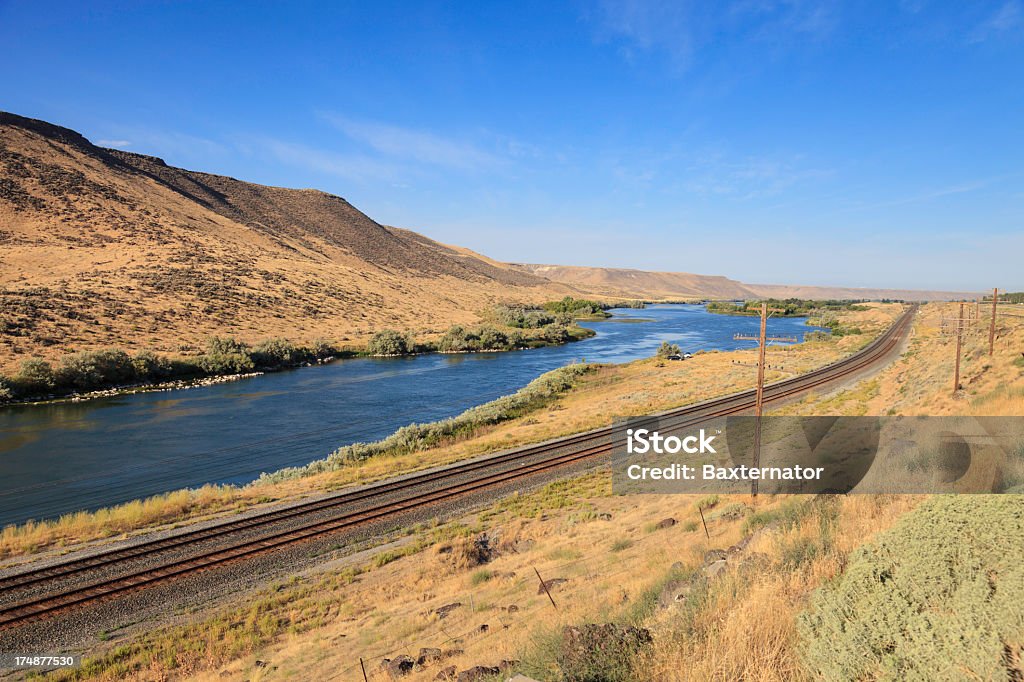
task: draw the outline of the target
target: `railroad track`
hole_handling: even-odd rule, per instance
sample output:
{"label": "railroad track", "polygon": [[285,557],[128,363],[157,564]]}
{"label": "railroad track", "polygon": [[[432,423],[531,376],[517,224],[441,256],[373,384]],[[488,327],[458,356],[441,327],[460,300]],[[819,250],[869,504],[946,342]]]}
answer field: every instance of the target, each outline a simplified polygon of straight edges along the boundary
{"label": "railroad track", "polygon": [[[527,477],[612,453],[614,427],[601,428],[442,468],[390,480],[351,491],[246,516],[242,518],[105,551],[48,566],[0,577],[0,599],[32,588],[41,594],[0,607],[0,631],[49,617],[66,610],[115,597],[315,538]],[[869,368],[889,356],[905,337],[917,308],[912,305],[885,333],[854,355],[808,373],[765,386],[765,402],[776,402],[846,378]],[[751,410],[755,401],[753,389],[654,415],[669,429],[683,429],[709,419]],[[148,567],[127,570],[119,575],[46,592],[46,584],[65,581],[92,571],[105,570],[216,540],[226,541],[224,545],[206,548],[188,556],[172,558]],[[263,529],[267,532],[242,541],[230,542],[233,535]],[[291,522],[298,524],[287,528],[273,528]],[[367,502],[365,508],[351,508]]]}

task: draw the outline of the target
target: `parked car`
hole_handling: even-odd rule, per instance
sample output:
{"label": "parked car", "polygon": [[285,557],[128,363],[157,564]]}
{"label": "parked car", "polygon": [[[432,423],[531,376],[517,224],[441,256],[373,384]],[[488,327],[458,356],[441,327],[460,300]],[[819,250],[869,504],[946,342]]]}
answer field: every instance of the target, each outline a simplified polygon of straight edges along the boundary
{"label": "parked car", "polygon": [[682,359],[691,359],[694,357],[692,353],[687,352],[682,354]]}

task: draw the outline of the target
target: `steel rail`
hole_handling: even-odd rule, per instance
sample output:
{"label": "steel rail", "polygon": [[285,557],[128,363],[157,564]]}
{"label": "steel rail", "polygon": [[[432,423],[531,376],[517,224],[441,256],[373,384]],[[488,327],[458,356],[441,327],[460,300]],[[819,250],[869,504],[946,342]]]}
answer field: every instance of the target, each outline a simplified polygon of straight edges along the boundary
{"label": "steel rail", "polygon": [[[102,599],[226,563],[418,507],[610,452],[613,427],[603,427],[465,463],[389,481],[330,497],[251,515],[245,518],[150,541],[0,578],[0,594],[66,576],[245,530],[283,521],[476,471],[488,469],[573,446],[605,440],[580,451],[561,452],[545,460],[463,482],[442,490],[435,490],[282,531],[133,573],[20,603],[0,609],[0,630],[77,605]],[[886,332],[853,355],[816,370],[766,386],[765,401],[776,401],[854,374],[883,358],[900,343],[917,309],[915,305],[902,314]],[[656,414],[651,417],[686,420],[671,427],[680,428],[706,420],[750,409],[752,389]]]}

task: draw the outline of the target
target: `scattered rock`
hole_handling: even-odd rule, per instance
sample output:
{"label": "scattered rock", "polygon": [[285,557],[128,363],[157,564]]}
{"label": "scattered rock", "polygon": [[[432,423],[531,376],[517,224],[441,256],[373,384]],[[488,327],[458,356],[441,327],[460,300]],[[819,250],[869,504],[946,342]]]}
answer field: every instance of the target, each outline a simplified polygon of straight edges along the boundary
{"label": "scattered rock", "polygon": [[597,518],[600,520],[609,521],[613,518],[611,513],[606,512],[602,512],[597,514]]}
{"label": "scattered rock", "polygon": [[507,612],[512,613],[518,612],[519,611],[519,607],[515,604],[511,604],[506,608]]}
{"label": "scattered rock", "polygon": [[693,584],[691,580],[685,579],[675,579],[666,583],[659,594],[658,601],[659,608],[665,609],[669,608],[676,603],[684,600],[689,595],[693,588]]}
{"label": "scattered rock", "polygon": [[488,632],[489,628],[488,624],[484,623],[479,626],[478,630],[480,633],[484,633]]}
{"label": "scattered rock", "polygon": [[518,660],[502,660],[498,666],[500,672],[504,672],[514,667],[521,662]]}
{"label": "scattered rock", "polygon": [[516,553],[520,553],[528,551],[534,547],[535,541],[532,539],[520,539],[516,540],[512,547]]}
{"label": "scattered rock", "polygon": [[658,522],[655,526],[656,529],[663,529],[675,526],[677,522],[674,518],[670,517],[662,520]]}
{"label": "scattered rock", "polygon": [[537,594],[545,594],[545,588],[549,591],[553,590],[560,585],[568,582],[568,579],[562,578],[553,578],[543,582],[538,588]]}
{"label": "scattered rock", "polygon": [[705,566],[703,570],[705,575],[709,578],[716,578],[727,570],[728,566],[728,562],[724,559],[715,561]]}
{"label": "scattered rock", "polygon": [[400,677],[409,674],[413,669],[415,665],[415,661],[411,656],[405,655],[401,655],[388,661],[385,668],[388,673],[393,677]]}
{"label": "scattered rock", "polygon": [[416,662],[417,666],[423,666],[440,660],[442,656],[442,651],[438,648],[421,648],[417,657]]}
{"label": "scattered rock", "polygon": [[255,663],[255,667],[258,668],[265,668],[268,664],[267,662],[260,660],[256,660]]}
{"label": "scattered rock", "polygon": [[710,549],[704,555],[704,565],[706,566],[721,560],[726,560],[728,557],[728,553],[726,550],[716,549]]}
{"label": "scattered rock", "polygon": [[475,682],[500,673],[499,667],[478,666],[465,670],[461,671],[456,678],[458,682]]}
{"label": "scattered rock", "polygon": [[434,679],[442,681],[448,681],[455,680],[457,676],[457,668],[453,664],[440,670]]}
{"label": "scattered rock", "polygon": [[455,602],[438,607],[432,611],[440,619],[447,617],[451,612],[463,606],[461,602]]}
{"label": "scattered rock", "polygon": [[465,652],[462,649],[454,648],[443,651],[443,658],[450,658],[461,655]]}
{"label": "scattered rock", "polygon": [[740,566],[745,569],[756,569],[768,566],[771,562],[771,558],[766,554],[758,552],[754,552],[745,556],[740,562]]}

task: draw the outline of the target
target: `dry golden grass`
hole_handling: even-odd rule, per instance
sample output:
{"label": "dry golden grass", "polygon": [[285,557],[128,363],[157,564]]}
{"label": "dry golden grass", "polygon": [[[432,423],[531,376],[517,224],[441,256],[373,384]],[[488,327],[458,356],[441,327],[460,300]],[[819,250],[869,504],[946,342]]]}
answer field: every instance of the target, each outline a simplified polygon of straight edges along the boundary
{"label": "dry golden grass", "polygon": [[[755,380],[755,370],[747,365],[756,362],[756,351],[705,352],[686,362],[669,362],[650,359],[617,366],[604,366],[582,379],[577,387],[541,410],[497,426],[483,428],[470,437],[411,454],[379,456],[333,472],[281,483],[237,487],[205,487],[197,491],[181,491],[103,510],[69,515],[58,520],[5,528],[0,536],[0,558],[9,558],[55,547],[65,549],[74,543],[93,541],[151,530],[166,524],[193,521],[274,501],[291,500],[386,478],[398,472],[412,471],[606,425],[614,418],[647,414],[750,388]],[[869,340],[869,333],[830,341],[769,348],[769,364],[785,367],[786,372],[768,371],[768,381],[813,369],[852,352]],[[875,304],[870,311],[855,312],[853,322],[872,334],[886,327],[900,311],[897,305]]]}
{"label": "dry golden grass", "polygon": [[[415,657],[421,646],[461,650],[459,654],[409,676],[410,680],[431,680],[442,664],[464,668],[527,656],[563,626],[628,618],[678,561],[687,570],[697,570],[707,549],[730,547],[748,531],[776,518],[785,521],[780,528],[758,535],[745,554],[764,556],[759,570],[730,573],[712,583],[704,598],[646,615],[642,621],[656,633],[652,650],[635,661],[638,680],[805,680],[794,621],[813,590],[841,573],[851,552],[921,502],[914,496],[852,496],[830,500],[830,512],[793,512],[813,503],[806,498],[728,496],[699,500],[692,496],[610,496],[607,474],[594,474],[509,498],[445,527],[419,529],[409,539],[344,560],[270,593],[245,596],[247,607],[227,605],[187,627],[142,634],[128,629],[110,644],[129,652],[94,669],[96,679],[196,679],[200,680],[359,679],[358,658],[364,657],[371,680],[385,680],[379,659],[405,653]],[[692,384],[723,392],[747,369],[732,366],[733,354],[711,353],[686,363],[639,362],[598,372],[550,408],[445,447],[401,457],[387,457],[295,484],[323,489],[407,468],[427,465],[590,426],[607,417],[607,404],[621,405],[624,414],[661,409],[691,397],[682,393]],[[933,338],[877,378],[841,393],[837,406],[859,410],[889,388],[890,372],[930,373],[925,359],[919,367],[913,359],[935,353]],[[503,551],[493,562],[477,567],[466,550],[468,539],[486,531]],[[823,351],[812,344],[788,352],[786,363],[821,364]],[[546,578],[569,578],[554,591],[557,611],[538,590],[534,567]],[[957,402],[956,407],[974,409],[999,399],[997,391]],[[714,505],[707,515],[711,540],[701,532],[695,504]],[[830,358],[852,350],[858,339],[844,339],[845,348],[832,347],[823,354]],[[789,408],[796,413],[815,413],[820,397]],[[464,605],[440,620],[433,609],[457,601]],[[728,507],[747,510],[747,521],[719,513]],[[655,531],[655,522],[670,515],[680,523]],[[668,389],[658,394],[644,394],[663,382]],[[875,312],[880,327],[892,313]],[[193,652],[170,660],[167,651]]]}
{"label": "dry golden grass", "polygon": [[[708,680],[753,680],[761,682],[809,679],[801,665],[795,618],[805,605],[810,592],[841,572],[850,552],[878,532],[889,527],[903,514],[918,504],[922,498],[909,496],[851,496],[837,500],[839,507],[829,538],[823,538],[820,518],[811,514],[791,528],[762,536],[749,547],[748,551],[763,553],[768,559],[767,565],[752,575],[733,573],[711,587],[708,598],[683,615],[674,610],[661,615],[654,625],[659,633],[652,651],[638,663],[637,678],[643,680],[689,681]],[[828,548],[797,567],[786,561],[787,547],[824,546]],[[772,500],[768,505],[779,504],[780,500]]]}
{"label": "dry golden grass", "polygon": [[843,391],[827,396],[810,396],[775,413],[838,415],[951,415],[1024,416],[1024,369],[1020,359],[1024,350],[1024,319],[1006,316],[997,321],[997,338],[992,356],[988,356],[988,318],[983,314],[979,323],[968,330],[963,339],[960,382],[962,389],[954,394],[955,337],[941,334],[941,319],[958,316],[959,303],[929,303],[921,308],[905,353],[899,360],[873,377]]}
{"label": "dry golden grass", "polygon": [[169,354],[200,349],[210,335],[231,335],[248,342],[278,336],[303,344],[318,338],[361,346],[374,332],[388,328],[435,334],[451,325],[480,323],[480,313],[499,301],[537,303],[577,292],[568,287],[530,276],[465,249],[454,249],[411,232],[377,224],[341,199],[321,192],[268,187],[167,167],[142,157],[104,150],[23,127],[7,118],[0,122],[0,173],[17,186],[24,202],[0,201],[0,223],[4,235],[3,266],[0,270],[0,319],[19,333],[0,334],[0,372],[10,374],[24,358],[36,355],[52,360],[67,352],[112,347],[135,351],[147,348]]}

